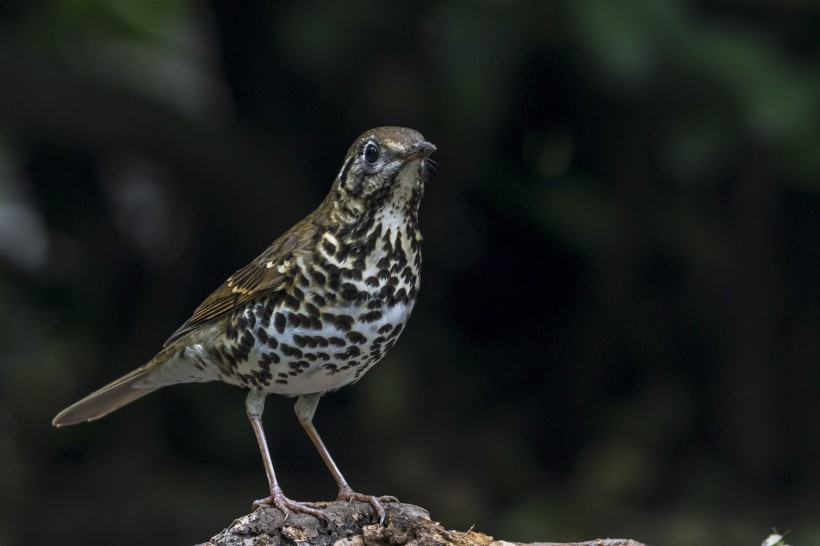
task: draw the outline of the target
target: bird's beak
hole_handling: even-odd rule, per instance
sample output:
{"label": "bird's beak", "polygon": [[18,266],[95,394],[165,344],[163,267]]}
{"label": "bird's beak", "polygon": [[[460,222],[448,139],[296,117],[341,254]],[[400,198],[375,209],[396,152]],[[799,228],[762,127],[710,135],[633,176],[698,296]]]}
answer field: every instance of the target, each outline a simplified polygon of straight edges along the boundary
{"label": "bird's beak", "polygon": [[408,150],[403,156],[404,160],[409,160],[427,157],[436,151],[436,146],[431,143],[426,141],[422,141]]}

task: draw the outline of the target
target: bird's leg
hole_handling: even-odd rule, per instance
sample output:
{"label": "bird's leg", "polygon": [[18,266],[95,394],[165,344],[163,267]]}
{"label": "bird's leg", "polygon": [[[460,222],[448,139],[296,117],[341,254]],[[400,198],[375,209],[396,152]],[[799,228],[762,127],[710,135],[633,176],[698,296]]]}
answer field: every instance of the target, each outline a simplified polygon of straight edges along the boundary
{"label": "bird's leg", "polygon": [[270,488],[270,497],[254,501],[253,507],[258,508],[262,505],[273,505],[278,508],[287,516],[291,510],[311,515],[320,519],[327,520],[327,516],[321,511],[312,507],[307,503],[296,502],[286,497],[278,484],[269,451],[261,420],[266,394],[258,389],[251,389],[246,399],[246,412],[254,431],[260,449]]}
{"label": "bird's leg", "polygon": [[348,484],[333,460],[312,422],[313,417],[322,393],[300,395],[295,404],[295,411],[298,419],[322,457],[325,463],[332,474],[339,488],[338,500],[369,502],[379,518],[380,525],[384,523],[385,512],[381,502],[398,502],[397,498],[390,496],[377,497],[354,492]]}

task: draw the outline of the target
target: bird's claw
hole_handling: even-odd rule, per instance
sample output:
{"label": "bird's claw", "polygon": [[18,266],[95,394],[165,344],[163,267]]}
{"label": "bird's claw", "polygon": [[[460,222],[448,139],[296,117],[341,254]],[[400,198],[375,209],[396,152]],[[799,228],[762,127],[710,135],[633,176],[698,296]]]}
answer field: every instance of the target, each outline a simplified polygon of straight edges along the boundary
{"label": "bird's claw", "polygon": [[266,498],[257,500],[253,502],[253,508],[257,509],[263,506],[274,506],[280,510],[284,515],[286,520],[292,512],[301,513],[310,515],[324,521],[329,521],[328,516],[322,511],[318,509],[311,503],[294,501],[284,496],[284,494],[278,493],[270,496]]}
{"label": "bird's claw", "polygon": [[351,491],[344,490],[339,492],[337,500],[344,501],[350,503],[354,501],[370,503],[379,519],[379,524],[383,526],[386,515],[382,503],[390,503],[399,502],[396,497],[387,495],[377,497],[375,496],[358,493]]}

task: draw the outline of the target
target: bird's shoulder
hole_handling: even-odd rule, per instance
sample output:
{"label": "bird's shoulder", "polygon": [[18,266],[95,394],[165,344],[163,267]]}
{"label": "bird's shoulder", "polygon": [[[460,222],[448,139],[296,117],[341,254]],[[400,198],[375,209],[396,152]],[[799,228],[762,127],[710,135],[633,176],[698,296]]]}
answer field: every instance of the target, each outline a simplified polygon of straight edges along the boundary
{"label": "bird's shoulder", "polygon": [[321,232],[320,226],[315,223],[307,221],[296,225],[276,240],[259,256],[233,274],[218,288],[203,301],[188,320],[164,343],[165,348],[192,330],[201,325],[224,316],[252,301],[276,291],[286,288],[288,281],[293,278],[292,268],[296,266],[296,258],[301,257],[304,264],[312,260],[312,249]]}

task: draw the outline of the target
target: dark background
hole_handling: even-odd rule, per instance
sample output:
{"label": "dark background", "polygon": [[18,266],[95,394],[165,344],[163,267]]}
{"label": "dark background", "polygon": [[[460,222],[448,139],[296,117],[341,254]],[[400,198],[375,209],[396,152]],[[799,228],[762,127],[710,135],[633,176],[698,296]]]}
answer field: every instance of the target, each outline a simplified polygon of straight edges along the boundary
{"label": "dark background", "polygon": [[[0,544],[189,544],[209,538],[266,493],[266,480],[239,390],[218,383],[167,388],[96,423],[56,430],[49,423],[61,408],[148,360],[209,292],[321,201],[354,138],[373,125],[405,125],[419,130],[440,149],[422,209],[425,260],[420,301],[403,337],[389,356],[358,384],[324,398],[315,421],[353,488],[421,505],[448,528],[475,528],[507,540],[574,540],[623,535],[656,544],[759,544],[774,525],[797,546],[820,542],[820,14],[813,0],[588,1],[304,2],[90,0],[79,2],[3,0],[0,11]],[[265,417],[274,462],[287,495],[302,500],[332,499],[336,486],[291,413],[292,400],[270,396]]]}

